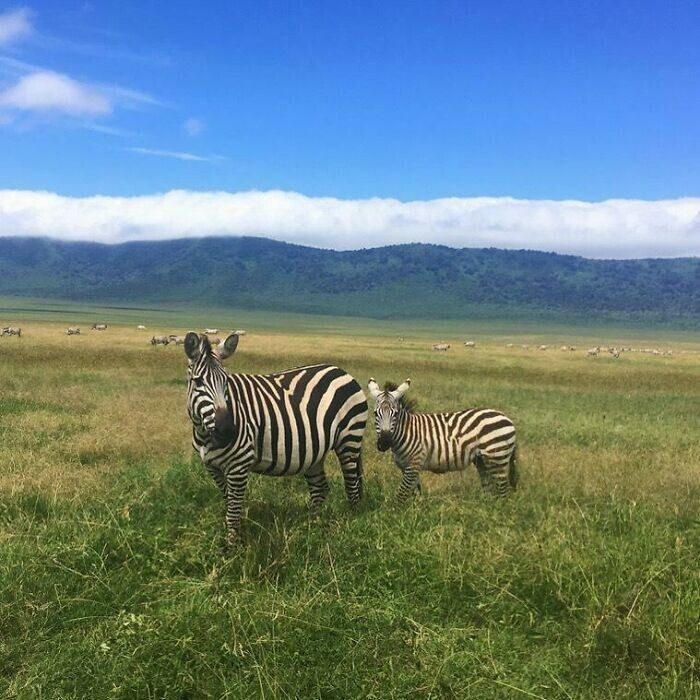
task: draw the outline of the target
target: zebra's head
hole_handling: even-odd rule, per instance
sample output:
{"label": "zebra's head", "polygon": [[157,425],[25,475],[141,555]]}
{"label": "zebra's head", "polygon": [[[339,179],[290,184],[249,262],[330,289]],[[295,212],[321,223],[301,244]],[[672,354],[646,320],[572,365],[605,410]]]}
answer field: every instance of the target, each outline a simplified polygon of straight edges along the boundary
{"label": "zebra's head", "polygon": [[393,444],[398,417],[402,409],[401,399],[410,387],[411,380],[407,379],[403,384],[393,390],[386,389],[382,391],[374,378],[370,378],[368,385],[370,394],[375,401],[375,408],[374,415],[377,434],[377,449],[383,452],[389,449]]}
{"label": "zebra's head", "polygon": [[189,361],[188,372],[187,407],[190,418],[197,429],[207,434],[214,448],[220,448],[233,441],[236,435],[234,408],[234,404],[227,389],[228,383],[228,374],[221,361],[234,354],[238,341],[238,336],[230,335],[219,349],[214,349],[206,335],[199,335],[190,331],[185,338],[184,349]]}

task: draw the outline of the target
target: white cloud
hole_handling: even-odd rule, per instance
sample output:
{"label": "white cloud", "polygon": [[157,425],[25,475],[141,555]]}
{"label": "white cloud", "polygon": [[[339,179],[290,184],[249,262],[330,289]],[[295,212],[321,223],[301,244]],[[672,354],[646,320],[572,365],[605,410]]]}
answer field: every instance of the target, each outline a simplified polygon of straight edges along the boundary
{"label": "white cloud", "polygon": [[191,136],[196,136],[203,132],[204,127],[204,123],[200,120],[195,118],[188,118],[183,124],[184,130]]}
{"label": "white cloud", "polygon": [[129,197],[96,196],[81,198],[66,197],[47,192],[0,190],[0,236],[50,236],[65,239],[110,242],[229,235],[252,235],[317,246],[348,249],[409,242],[438,243],[458,247],[528,248],[599,257],[700,256],[700,198],[651,201],[635,200],[611,200],[595,203],[576,201],[520,200],[509,198],[454,198],[406,202],[390,199],[343,200],[332,198],[314,198],[283,191],[215,192],[171,191],[163,194]]}
{"label": "white cloud", "polygon": [[129,151],[141,154],[157,156],[176,159],[186,161],[211,162],[220,160],[224,160],[223,156],[216,155],[210,156],[202,156],[186,152],[162,150],[142,147],[132,147],[124,149]]}
{"label": "white cloud", "polygon": [[33,29],[31,20],[33,15],[32,11],[25,7],[21,7],[0,14],[0,46],[4,46],[26,38],[33,33]]}
{"label": "white cloud", "polygon": [[113,106],[111,102],[101,91],[88,85],[77,81],[65,75],[46,70],[42,70],[25,75],[15,84],[0,93],[0,108],[28,112],[54,112],[68,114],[72,116],[101,116],[112,113]]}

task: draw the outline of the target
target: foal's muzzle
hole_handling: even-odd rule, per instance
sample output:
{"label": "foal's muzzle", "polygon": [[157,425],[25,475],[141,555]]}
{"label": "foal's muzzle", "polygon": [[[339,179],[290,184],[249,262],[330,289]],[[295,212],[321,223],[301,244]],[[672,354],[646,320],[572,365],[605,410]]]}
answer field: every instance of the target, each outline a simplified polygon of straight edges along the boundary
{"label": "foal's muzzle", "polygon": [[377,449],[381,452],[387,451],[391,447],[392,443],[392,437],[391,433],[387,432],[381,432],[378,437],[377,442]]}

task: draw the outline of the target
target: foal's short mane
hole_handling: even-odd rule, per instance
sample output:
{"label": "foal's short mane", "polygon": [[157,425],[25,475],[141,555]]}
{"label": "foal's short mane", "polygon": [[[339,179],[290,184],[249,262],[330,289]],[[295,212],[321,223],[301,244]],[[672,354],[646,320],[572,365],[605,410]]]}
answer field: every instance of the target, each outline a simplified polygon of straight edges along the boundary
{"label": "foal's short mane", "polygon": [[[408,412],[411,413],[415,413],[418,406],[418,401],[414,398],[407,398],[404,394],[399,400],[400,405]],[[397,389],[398,385],[390,381],[386,381],[384,387],[384,391],[393,391]]]}

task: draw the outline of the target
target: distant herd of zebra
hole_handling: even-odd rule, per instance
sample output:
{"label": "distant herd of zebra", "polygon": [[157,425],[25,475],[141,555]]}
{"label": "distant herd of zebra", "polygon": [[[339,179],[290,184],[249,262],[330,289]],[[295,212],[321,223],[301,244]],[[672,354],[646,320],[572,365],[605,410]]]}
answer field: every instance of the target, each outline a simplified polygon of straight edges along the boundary
{"label": "distant herd of zebra", "polygon": [[[362,496],[363,478],[362,441],[368,417],[368,403],[358,382],[347,372],[331,364],[310,365],[264,375],[229,373],[222,364],[237,348],[241,334],[232,333],[215,348],[208,335],[191,332],[185,336],[184,350],[188,359],[187,384],[187,410],[192,423],[192,444],[225,499],[227,540],[230,544],[238,538],[248,477],[252,472],[276,476],[302,474],[307,482],[312,510],[318,509],[330,491],[324,469],[325,458],[330,451],[335,452],[342,470],[348,502],[355,505]],[[417,413],[405,396],[410,386],[410,378],[398,387],[387,382],[383,389],[372,377],[367,385],[375,406],[374,414],[378,451],[390,450],[402,476],[396,499],[401,502],[420,489],[419,471],[442,473],[461,470],[475,464],[483,488],[503,497],[516,486],[516,432],[513,422],[503,413],[488,408],[429,414]]]}

